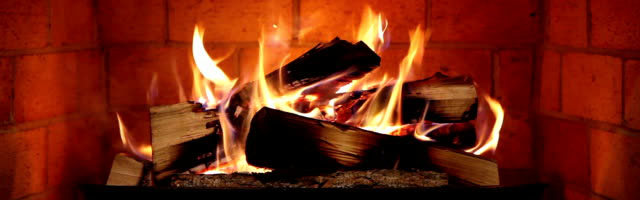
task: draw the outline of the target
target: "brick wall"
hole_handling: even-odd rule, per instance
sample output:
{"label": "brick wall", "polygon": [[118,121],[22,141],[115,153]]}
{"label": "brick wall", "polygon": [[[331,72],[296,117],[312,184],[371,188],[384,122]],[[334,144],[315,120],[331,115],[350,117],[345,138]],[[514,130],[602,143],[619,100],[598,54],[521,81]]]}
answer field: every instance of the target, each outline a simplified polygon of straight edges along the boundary
{"label": "brick wall", "polygon": [[[172,104],[182,101],[180,91],[184,91],[189,98],[191,89],[190,50],[193,27],[197,22],[205,27],[205,45],[214,58],[233,52],[219,65],[232,77],[245,78],[254,71],[261,25],[277,24],[287,45],[268,47],[268,54],[298,56],[318,42],[325,41],[335,36],[353,40],[353,28],[357,27],[365,3],[389,18],[391,43],[383,53],[381,71],[394,74],[409,45],[409,33],[418,23],[433,29],[432,40],[427,43],[422,66],[416,66],[411,74],[413,79],[428,77],[439,71],[451,75],[470,74],[482,89],[501,101],[507,111],[499,146],[495,158],[503,169],[530,170],[535,166],[532,126],[536,116],[532,113],[535,64],[543,57],[537,49],[542,40],[541,0],[491,0],[485,1],[463,0],[394,0],[390,1],[338,0],[216,0],[85,0],[81,1],[49,0],[9,0],[0,2],[0,27],[8,27],[0,30],[0,100],[0,146],[8,147],[0,150],[0,182],[9,184],[0,184],[0,199],[36,199],[47,198],[70,199],[76,195],[73,185],[81,183],[104,183],[114,154],[121,150],[114,113],[119,112],[130,130],[138,140],[148,143],[148,107],[152,105]],[[625,60],[606,57],[601,62],[634,64]],[[615,45],[617,41],[599,41],[607,45]],[[560,77],[559,71],[548,73]],[[266,63],[278,63],[278,59]],[[626,122],[633,122],[632,116]]]}
{"label": "brick wall", "polygon": [[535,130],[537,153],[536,157],[542,180],[553,183],[547,197],[573,199],[640,199],[640,193],[636,191],[640,186],[640,144],[640,78],[640,19],[640,2],[631,0],[615,0],[611,1],[599,0],[545,0],[545,34],[544,41],[538,51],[541,56],[537,73],[536,93],[539,109],[537,113]]}

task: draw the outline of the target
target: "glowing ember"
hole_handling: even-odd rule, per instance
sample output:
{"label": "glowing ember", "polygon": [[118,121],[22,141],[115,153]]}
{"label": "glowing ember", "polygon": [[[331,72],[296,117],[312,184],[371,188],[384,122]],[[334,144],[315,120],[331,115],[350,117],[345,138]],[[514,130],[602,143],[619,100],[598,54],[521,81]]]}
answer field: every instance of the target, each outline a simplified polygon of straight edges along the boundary
{"label": "glowing ember", "polygon": [[149,145],[141,145],[137,147],[134,145],[134,141],[129,135],[129,133],[122,120],[119,114],[120,113],[116,113],[117,118],[119,127],[120,135],[122,142],[124,146],[127,150],[138,158],[150,161],[152,160],[152,147]]}

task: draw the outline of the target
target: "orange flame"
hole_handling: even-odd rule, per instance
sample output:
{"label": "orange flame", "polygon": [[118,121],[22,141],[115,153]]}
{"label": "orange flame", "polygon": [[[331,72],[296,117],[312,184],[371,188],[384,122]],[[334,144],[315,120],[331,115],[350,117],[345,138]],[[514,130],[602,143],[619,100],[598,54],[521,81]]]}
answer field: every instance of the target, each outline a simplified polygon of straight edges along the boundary
{"label": "orange flame", "polygon": [[470,149],[464,150],[467,152],[474,153],[472,154],[480,155],[484,153],[489,151],[493,153],[497,147],[499,141],[500,131],[503,123],[504,117],[504,111],[501,105],[497,100],[493,99],[487,95],[483,96],[496,119],[494,124],[491,130],[490,134],[483,134],[480,139],[477,145]]}
{"label": "orange flame", "polygon": [[[196,25],[194,32],[192,48],[193,57],[195,62],[195,67],[192,67],[194,80],[193,93],[193,97],[198,99],[199,102],[207,105],[207,108],[212,108],[219,104],[221,99],[228,95],[238,79],[230,79],[217,64],[222,60],[214,61],[208,54],[204,46],[203,38],[204,30],[201,31]],[[215,85],[213,90],[211,85]]]}
{"label": "orange flame", "polygon": [[362,41],[370,47],[370,48],[378,53],[381,49],[385,41],[384,34],[386,30],[388,25],[388,21],[382,17],[382,13],[376,13],[372,10],[370,6],[366,6],[361,21],[357,34],[357,39]]}
{"label": "orange flame", "polygon": [[127,150],[138,158],[150,161],[152,160],[152,147],[149,145],[141,145],[137,148],[134,144],[134,140],[133,139],[129,137],[129,133],[123,122],[119,114],[120,113],[116,113],[117,118],[119,127],[120,135],[122,142],[124,146]]}

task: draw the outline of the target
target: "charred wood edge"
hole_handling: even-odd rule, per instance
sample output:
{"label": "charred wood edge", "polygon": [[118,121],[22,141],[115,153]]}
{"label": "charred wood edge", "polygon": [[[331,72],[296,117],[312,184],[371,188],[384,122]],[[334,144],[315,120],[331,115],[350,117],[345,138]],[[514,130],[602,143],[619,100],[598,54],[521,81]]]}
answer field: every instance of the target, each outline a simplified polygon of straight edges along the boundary
{"label": "charred wood edge", "polygon": [[[462,122],[475,119],[477,115],[477,92],[472,79],[467,76],[449,77],[438,72],[431,77],[425,79],[409,82],[403,84],[402,101],[402,118],[404,123],[414,123],[422,119],[424,113],[424,109],[428,106],[427,114],[424,119],[435,122],[444,123]],[[336,106],[346,105],[355,101],[363,101],[367,99],[366,95],[376,92],[378,88],[368,90],[351,92],[347,95],[340,94],[325,99],[331,99],[343,95],[343,98],[336,102]],[[389,95],[394,87],[388,86],[381,91],[381,95]]]}
{"label": "charred wood edge", "polygon": [[393,168],[399,160],[401,168],[422,168],[435,167],[440,170],[451,175],[478,185],[499,185],[499,179],[497,163],[466,152],[435,146],[431,143],[418,141],[411,137],[405,137],[385,135],[341,124],[312,119],[281,111],[263,107],[253,118],[246,145],[247,161],[252,165],[271,168],[276,170],[301,169],[327,171],[341,169],[362,169]]}
{"label": "charred wood edge", "polygon": [[413,188],[436,187],[448,185],[448,176],[444,173],[431,171],[415,170],[410,170],[375,169],[373,170],[361,170],[339,171],[324,173],[297,175],[293,175],[286,173],[274,172],[262,174],[229,174],[207,175],[181,174],[173,176],[170,185],[174,187],[196,187],[237,189],[238,188],[341,188]]}
{"label": "charred wood edge", "polygon": [[149,186],[153,184],[150,179],[151,173],[151,163],[147,161],[138,160],[123,153],[115,155],[112,165],[109,176],[107,181],[107,185],[122,186]]}
{"label": "charred wood edge", "polygon": [[153,151],[153,171],[156,180],[161,180],[168,177],[168,175],[185,171],[192,167],[215,159],[215,152],[218,141],[218,137],[215,122],[218,118],[215,112],[211,110],[204,110],[201,104],[185,102],[171,105],[157,106],[150,108],[151,134],[152,147]]}

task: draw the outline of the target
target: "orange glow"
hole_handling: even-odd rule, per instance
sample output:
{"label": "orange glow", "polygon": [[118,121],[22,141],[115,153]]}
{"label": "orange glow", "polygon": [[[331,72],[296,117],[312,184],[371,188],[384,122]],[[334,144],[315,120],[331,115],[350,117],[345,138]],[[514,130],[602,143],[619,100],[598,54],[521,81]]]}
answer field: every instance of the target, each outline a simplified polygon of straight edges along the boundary
{"label": "orange glow", "polygon": [[121,140],[125,149],[137,157],[137,158],[142,159],[149,161],[153,160],[152,159],[152,147],[149,145],[141,145],[137,147],[134,145],[134,141],[130,136],[129,138],[129,133],[122,120],[119,114],[120,113],[116,113],[117,118],[119,127],[119,129]]}
{"label": "orange glow", "polygon": [[498,101],[493,99],[487,95],[483,95],[484,98],[495,117],[495,122],[489,134],[483,134],[480,136],[478,144],[474,147],[464,151],[479,155],[480,155],[486,152],[490,152],[493,153],[497,147],[499,141],[500,131],[503,123],[504,117],[504,111],[501,105]]}

